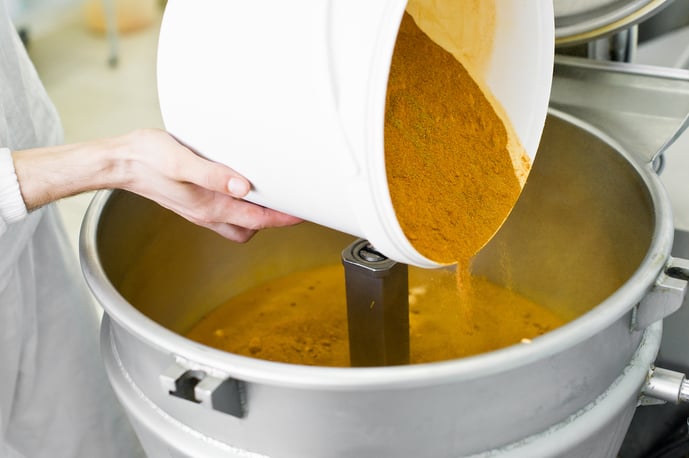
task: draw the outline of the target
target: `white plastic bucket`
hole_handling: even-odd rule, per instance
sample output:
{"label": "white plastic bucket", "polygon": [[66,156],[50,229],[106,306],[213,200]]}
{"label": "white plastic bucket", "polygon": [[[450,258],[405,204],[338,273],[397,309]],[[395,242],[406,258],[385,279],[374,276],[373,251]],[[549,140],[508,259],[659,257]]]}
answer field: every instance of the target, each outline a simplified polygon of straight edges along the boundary
{"label": "white plastic bucket", "polygon": [[[295,0],[287,2],[276,0],[169,0],[162,23],[158,54],[158,88],[162,114],[167,130],[200,154],[231,167],[252,181],[253,189],[246,199],[368,240],[378,249],[393,260],[425,267],[439,266],[415,251],[398,224],[389,195],[385,170],[383,133],[388,72],[406,0]],[[534,158],[545,121],[552,77],[554,38],[554,24],[552,0],[495,0],[497,13],[494,46],[485,80],[503,107],[527,153]]]}

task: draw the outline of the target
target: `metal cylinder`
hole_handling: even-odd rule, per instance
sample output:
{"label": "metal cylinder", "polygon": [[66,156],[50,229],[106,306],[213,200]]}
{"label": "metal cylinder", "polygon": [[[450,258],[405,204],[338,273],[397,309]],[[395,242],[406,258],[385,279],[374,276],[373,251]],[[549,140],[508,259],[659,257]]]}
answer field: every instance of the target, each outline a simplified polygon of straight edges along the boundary
{"label": "metal cylinder", "polygon": [[644,395],[655,399],[676,404],[683,402],[689,402],[689,381],[683,373],[658,367],[654,367],[650,371],[648,380],[643,390]]}

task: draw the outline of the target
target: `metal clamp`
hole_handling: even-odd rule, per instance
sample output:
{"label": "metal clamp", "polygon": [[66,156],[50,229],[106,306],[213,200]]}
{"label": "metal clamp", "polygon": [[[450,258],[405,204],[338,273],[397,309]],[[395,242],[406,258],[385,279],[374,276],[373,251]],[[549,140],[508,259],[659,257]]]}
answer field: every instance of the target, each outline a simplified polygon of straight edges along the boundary
{"label": "metal clamp", "polygon": [[160,375],[160,381],[163,388],[171,395],[200,405],[206,408],[225,413],[240,418],[244,417],[245,413],[243,398],[243,384],[238,380],[231,378],[219,378],[209,374],[205,370],[189,369],[175,362]]}
{"label": "metal clamp", "polygon": [[662,273],[660,274],[650,292],[643,298],[634,310],[632,318],[632,330],[638,330],[643,329],[652,323],[664,318],[678,310],[682,304],[686,295],[689,278],[689,260],[670,257]]}

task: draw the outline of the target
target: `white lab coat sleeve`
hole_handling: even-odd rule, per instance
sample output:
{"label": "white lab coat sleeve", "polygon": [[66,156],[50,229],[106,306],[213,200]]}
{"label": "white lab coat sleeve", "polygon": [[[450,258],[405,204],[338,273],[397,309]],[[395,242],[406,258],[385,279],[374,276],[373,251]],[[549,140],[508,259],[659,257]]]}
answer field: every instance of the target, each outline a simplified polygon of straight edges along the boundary
{"label": "white lab coat sleeve", "polygon": [[10,151],[6,148],[0,148],[0,237],[5,232],[9,224],[16,222],[25,218],[27,214],[27,210],[24,201],[22,197]]}

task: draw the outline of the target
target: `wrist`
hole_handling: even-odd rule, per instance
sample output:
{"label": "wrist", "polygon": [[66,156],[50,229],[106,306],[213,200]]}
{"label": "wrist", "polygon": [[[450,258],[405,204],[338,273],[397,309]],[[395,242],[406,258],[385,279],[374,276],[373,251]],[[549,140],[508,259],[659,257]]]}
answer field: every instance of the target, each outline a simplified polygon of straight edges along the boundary
{"label": "wrist", "polygon": [[84,189],[87,190],[108,189],[115,188],[127,188],[133,179],[133,175],[135,159],[132,153],[133,149],[131,145],[131,134],[121,136],[98,140],[91,145],[90,152],[93,156],[93,161],[90,165],[94,170],[98,170],[100,175],[99,179],[89,185],[90,189]]}
{"label": "wrist", "polygon": [[19,185],[26,207],[30,210],[60,199],[83,192],[114,186],[118,178],[118,153],[120,149],[118,139],[107,139],[89,142],[17,151],[12,153]]}

